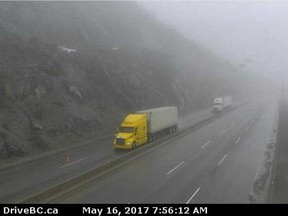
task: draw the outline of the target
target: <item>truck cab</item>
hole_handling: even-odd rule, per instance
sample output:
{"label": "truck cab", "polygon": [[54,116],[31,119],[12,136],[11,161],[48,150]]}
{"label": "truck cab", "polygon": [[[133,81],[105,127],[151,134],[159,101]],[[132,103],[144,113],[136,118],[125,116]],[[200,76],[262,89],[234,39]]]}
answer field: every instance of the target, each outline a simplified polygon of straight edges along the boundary
{"label": "truck cab", "polygon": [[213,112],[218,112],[222,111],[223,107],[223,98],[215,98],[213,104]]}
{"label": "truck cab", "polygon": [[147,118],[146,114],[129,114],[124,120],[121,124],[119,129],[118,130],[113,143],[114,148],[119,149],[131,149],[142,144],[146,143],[148,139],[147,130]]}

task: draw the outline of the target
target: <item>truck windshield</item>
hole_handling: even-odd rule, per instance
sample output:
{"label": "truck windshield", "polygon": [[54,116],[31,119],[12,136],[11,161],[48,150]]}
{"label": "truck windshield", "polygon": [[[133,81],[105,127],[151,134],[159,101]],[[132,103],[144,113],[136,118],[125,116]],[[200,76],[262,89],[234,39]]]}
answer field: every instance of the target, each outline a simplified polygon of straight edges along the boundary
{"label": "truck windshield", "polygon": [[125,133],[133,133],[134,131],[134,127],[120,127],[120,132]]}

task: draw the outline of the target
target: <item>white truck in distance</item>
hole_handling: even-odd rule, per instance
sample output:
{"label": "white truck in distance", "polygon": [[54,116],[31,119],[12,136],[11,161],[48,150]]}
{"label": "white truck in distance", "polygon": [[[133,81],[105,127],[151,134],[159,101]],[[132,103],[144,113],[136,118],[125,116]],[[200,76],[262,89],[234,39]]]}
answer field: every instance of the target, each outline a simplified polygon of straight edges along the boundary
{"label": "white truck in distance", "polygon": [[225,96],[223,97],[219,97],[214,99],[213,106],[213,112],[220,112],[227,108],[231,108],[232,104],[232,97],[230,96]]}

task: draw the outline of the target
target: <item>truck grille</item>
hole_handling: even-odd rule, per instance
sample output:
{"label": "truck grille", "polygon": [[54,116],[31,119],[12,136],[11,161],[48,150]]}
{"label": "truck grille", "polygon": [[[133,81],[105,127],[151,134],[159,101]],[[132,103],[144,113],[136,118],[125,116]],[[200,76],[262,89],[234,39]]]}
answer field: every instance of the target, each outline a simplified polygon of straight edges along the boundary
{"label": "truck grille", "polygon": [[125,143],[125,139],[123,138],[116,138],[116,144],[119,144],[124,145]]}

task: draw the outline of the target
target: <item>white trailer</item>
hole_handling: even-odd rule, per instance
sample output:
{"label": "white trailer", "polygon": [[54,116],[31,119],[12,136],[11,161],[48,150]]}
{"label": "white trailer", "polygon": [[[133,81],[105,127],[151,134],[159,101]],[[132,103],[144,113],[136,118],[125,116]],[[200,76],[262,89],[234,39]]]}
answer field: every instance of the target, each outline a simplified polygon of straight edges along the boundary
{"label": "white trailer", "polygon": [[232,97],[230,96],[226,96],[224,97],[223,98],[223,108],[230,108],[232,105]]}
{"label": "white trailer", "polygon": [[178,130],[177,126],[178,118],[178,111],[177,107],[161,107],[157,108],[151,109],[146,110],[138,111],[138,113],[144,113],[147,115],[148,125],[148,133],[150,138],[154,139],[160,135],[166,133],[170,133],[174,132]]}

